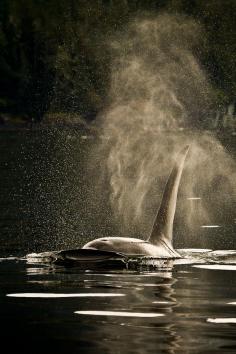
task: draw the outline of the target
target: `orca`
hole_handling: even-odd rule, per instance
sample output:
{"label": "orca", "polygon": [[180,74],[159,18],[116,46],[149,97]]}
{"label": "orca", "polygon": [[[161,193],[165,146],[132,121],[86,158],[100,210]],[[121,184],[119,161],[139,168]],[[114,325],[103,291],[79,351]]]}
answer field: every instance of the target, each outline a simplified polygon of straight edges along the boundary
{"label": "orca", "polygon": [[48,262],[61,265],[79,265],[83,267],[100,266],[114,267],[114,263],[124,265],[125,260],[134,257],[152,257],[156,259],[173,260],[177,258],[182,258],[179,253],[174,250],[172,242],[173,238],[173,227],[178,191],[184,165],[184,163],[190,146],[186,145],[178,155],[174,166],[170,174],[165,187],[160,206],[153,224],[151,233],[146,240],[126,237],[104,237],[93,240],[85,244],[82,248],[49,252],[45,252],[37,254],[29,254],[26,258],[29,263]]}
{"label": "orca", "polygon": [[177,157],[175,164],[167,181],[162,198],[162,200],[154,222],[150,236],[145,240],[135,238],[123,237],[104,237],[93,240],[84,245],[82,249],[100,251],[113,252],[129,256],[147,256],[161,258],[180,258],[181,256],[174,250],[172,242],[173,238],[173,225],[177,199],[178,191],[185,160],[190,146],[186,145],[180,152]]}

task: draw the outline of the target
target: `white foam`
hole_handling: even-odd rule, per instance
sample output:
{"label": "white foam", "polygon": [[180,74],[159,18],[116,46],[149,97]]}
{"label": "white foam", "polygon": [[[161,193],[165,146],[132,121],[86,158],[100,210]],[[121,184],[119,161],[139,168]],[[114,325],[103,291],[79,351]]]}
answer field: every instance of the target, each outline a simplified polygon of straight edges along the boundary
{"label": "white foam", "polygon": [[215,250],[217,251],[213,251],[212,250],[211,255],[218,256],[233,255],[235,255],[236,254],[236,250]]}
{"label": "white foam", "polygon": [[178,259],[174,261],[174,264],[177,265],[187,265],[196,263],[196,259],[190,258],[189,258],[185,257],[187,258]]}
{"label": "white foam", "polygon": [[151,318],[160,317],[164,316],[164,314],[156,313],[147,313],[133,312],[115,311],[76,311],[73,313],[81,315],[86,315],[105,316],[132,317]]}
{"label": "white foam", "polygon": [[217,323],[221,324],[226,323],[236,323],[236,318],[209,318],[208,317],[207,322],[213,323]]}
{"label": "white foam", "polygon": [[75,293],[71,294],[61,293],[15,293],[11,294],[7,294],[6,296],[10,297],[29,298],[64,298],[83,297],[118,297],[125,296],[125,294],[117,293]]}
{"label": "white foam", "polygon": [[198,268],[214,270],[236,270],[236,265],[230,265],[214,264],[207,264],[205,265],[193,265],[193,267]]}
{"label": "white foam", "polygon": [[208,249],[196,248],[186,248],[184,249],[179,249],[176,251],[183,253],[191,252],[192,253],[204,253],[212,251],[212,249]]}

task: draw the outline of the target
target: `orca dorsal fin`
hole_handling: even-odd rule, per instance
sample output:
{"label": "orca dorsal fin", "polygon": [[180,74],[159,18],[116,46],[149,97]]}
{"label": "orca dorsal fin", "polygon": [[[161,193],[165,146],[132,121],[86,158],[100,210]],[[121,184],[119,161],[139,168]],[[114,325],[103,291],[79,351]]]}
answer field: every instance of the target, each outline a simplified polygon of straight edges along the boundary
{"label": "orca dorsal fin", "polygon": [[180,151],[177,157],[175,164],[169,177],[166,184],[162,198],[161,204],[154,223],[151,234],[148,240],[151,243],[157,245],[161,240],[172,246],[172,240],[173,224],[176,207],[177,196],[180,182],[185,160],[187,154],[190,147],[187,145]]}

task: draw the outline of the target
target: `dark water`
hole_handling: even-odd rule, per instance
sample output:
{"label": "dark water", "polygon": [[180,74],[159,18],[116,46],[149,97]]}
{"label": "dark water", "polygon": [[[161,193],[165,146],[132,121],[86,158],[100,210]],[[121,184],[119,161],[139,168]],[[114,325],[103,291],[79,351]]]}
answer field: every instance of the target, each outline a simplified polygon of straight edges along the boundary
{"label": "dark water", "polygon": [[[190,265],[175,266],[172,272],[145,271],[141,272],[80,272],[75,269],[63,269],[53,270],[12,262],[1,263],[1,321],[3,325],[1,332],[9,353],[24,352],[29,353],[56,352],[63,353],[208,353],[236,352],[235,323],[229,323],[236,320],[235,306],[228,303],[236,301],[236,285],[235,270],[210,270],[194,268]],[[57,298],[40,298],[40,294],[51,296],[68,294],[81,297]],[[24,296],[34,293],[35,298],[15,297],[6,297],[6,294],[16,294]],[[227,323],[214,323],[206,321],[221,321],[222,317]]]}
{"label": "dark water", "polygon": [[[236,279],[235,275],[236,265],[235,253],[222,252],[221,257],[213,255],[203,259],[189,259],[191,252],[187,251],[187,258],[180,264],[175,264],[172,270],[149,270],[145,268],[138,271],[125,270],[115,271],[81,271],[75,268],[54,267],[30,264],[18,259],[6,260],[10,255],[21,256],[31,252],[73,247],[80,247],[84,242],[101,235],[110,235],[116,232],[111,221],[111,212],[104,199],[104,204],[98,209],[101,199],[97,200],[91,182],[93,171],[87,163],[90,147],[95,138],[84,132],[65,130],[62,131],[6,132],[0,134],[0,160],[1,168],[0,183],[0,230],[1,234],[0,253],[2,259],[0,263],[0,297],[1,343],[9,353],[40,353],[44,352],[59,353],[236,353]],[[199,229],[194,241],[191,235],[185,247],[235,248],[235,223],[232,215],[232,223],[228,222],[218,228]]]}

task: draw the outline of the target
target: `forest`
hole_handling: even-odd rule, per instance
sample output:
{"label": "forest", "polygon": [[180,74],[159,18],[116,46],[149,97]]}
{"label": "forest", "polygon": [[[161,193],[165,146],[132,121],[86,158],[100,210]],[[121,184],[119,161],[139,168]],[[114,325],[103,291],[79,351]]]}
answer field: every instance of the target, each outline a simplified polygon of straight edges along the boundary
{"label": "forest", "polygon": [[91,121],[95,119],[97,114],[107,103],[109,84],[111,56],[109,42],[112,37],[123,30],[128,22],[137,15],[144,14],[154,15],[163,12],[186,15],[194,19],[204,27],[204,40],[196,52],[199,61],[206,71],[214,88],[217,99],[217,106],[219,110],[235,101],[236,83],[236,17],[236,0],[99,0],[1,0],[0,5],[0,123],[7,114],[14,117],[20,117],[26,122],[41,122],[47,112],[70,114],[78,114],[86,121]]}

